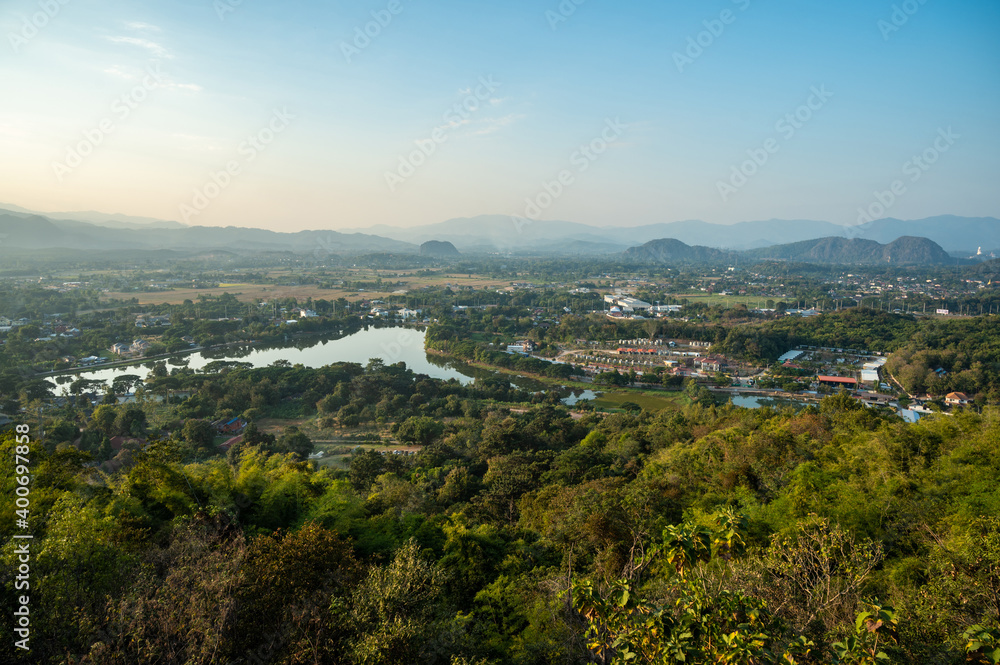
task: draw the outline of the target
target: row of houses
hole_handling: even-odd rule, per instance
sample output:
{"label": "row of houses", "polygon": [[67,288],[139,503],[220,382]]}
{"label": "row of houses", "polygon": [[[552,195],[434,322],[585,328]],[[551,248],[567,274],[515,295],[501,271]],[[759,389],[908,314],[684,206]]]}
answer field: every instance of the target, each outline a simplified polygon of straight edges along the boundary
{"label": "row of houses", "polygon": [[25,318],[14,320],[4,316],[0,318],[0,332],[8,332],[14,328],[26,325],[31,321]]}
{"label": "row of houses", "polygon": [[391,310],[380,307],[374,307],[369,311],[372,316],[383,318],[397,318],[407,320],[416,319],[422,315],[423,310],[419,309],[411,309],[405,308],[398,310]]}
{"label": "row of houses", "polygon": [[170,317],[166,316],[145,314],[140,314],[136,316],[135,326],[141,328],[170,326]]}

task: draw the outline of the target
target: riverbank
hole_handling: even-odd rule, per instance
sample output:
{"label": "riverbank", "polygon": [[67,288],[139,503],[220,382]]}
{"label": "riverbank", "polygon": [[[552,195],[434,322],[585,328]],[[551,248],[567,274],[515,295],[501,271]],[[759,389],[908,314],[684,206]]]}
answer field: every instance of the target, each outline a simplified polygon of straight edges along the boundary
{"label": "riverbank", "polygon": [[199,346],[188,349],[136,359],[135,358],[103,363],[97,363],[89,365],[37,373],[36,376],[45,377],[72,374],[79,374],[121,367],[140,367],[146,363],[183,357],[194,353],[227,347],[233,345],[248,344],[248,342],[233,342],[204,348]]}
{"label": "riverbank", "polygon": [[598,391],[602,394],[592,402],[595,406],[602,409],[616,409],[626,402],[632,402],[650,410],[656,410],[670,406],[679,406],[691,402],[681,390],[671,390],[647,385],[643,386],[602,386],[589,381],[556,378],[534,373],[518,371],[478,362],[470,362],[435,349],[425,349],[428,354],[479,369],[509,376],[529,379],[554,388],[564,388],[572,390],[581,390]]}

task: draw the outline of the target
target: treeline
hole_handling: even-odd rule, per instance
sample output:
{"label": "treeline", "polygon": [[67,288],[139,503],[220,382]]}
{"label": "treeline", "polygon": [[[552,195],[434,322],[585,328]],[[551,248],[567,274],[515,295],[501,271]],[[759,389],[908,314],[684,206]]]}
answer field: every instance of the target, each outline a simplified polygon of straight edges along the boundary
{"label": "treeline", "polygon": [[432,326],[428,329],[425,341],[426,348],[434,350],[462,360],[508,369],[521,373],[539,374],[550,377],[567,379],[574,374],[574,368],[568,364],[551,362],[520,354],[512,354],[490,347],[485,344],[462,340],[458,330],[444,326]]}
{"label": "treeline", "polygon": [[[190,464],[176,440],[156,440],[116,474],[103,475],[86,466],[88,455],[70,446],[29,446],[31,473],[31,663],[225,663],[507,664],[615,662],[766,663],[986,663],[1000,636],[1000,536],[997,441],[1000,414],[964,412],[911,425],[838,395],[798,413],[694,405],[680,411],[571,418],[566,411],[543,405],[518,414],[478,402],[479,412],[451,417],[409,416],[396,430],[424,447],[413,457],[358,452],[347,472],[325,470],[252,444],[230,456]],[[379,372],[402,387],[405,377],[391,368],[337,368],[314,376],[335,393],[339,384],[365,386]],[[16,607],[14,525],[3,521],[2,603]],[[11,463],[0,468],[0,511],[14,515],[17,479]],[[300,369],[243,377],[292,384]],[[17,444],[9,433],[0,438],[0,454],[12,460]],[[11,639],[2,646],[13,660]]]}
{"label": "treeline", "polygon": [[997,403],[1000,399],[1000,319],[991,316],[971,319],[939,320],[926,323],[905,345],[890,357],[886,367],[909,393],[941,396],[954,391],[964,392],[971,396],[979,395],[984,402]]}
{"label": "treeline", "polygon": [[759,361],[772,361],[796,346],[803,345],[877,352],[891,352],[903,347],[924,324],[913,317],[863,308],[853,308],[812,317],[787,316],[762,325],[733,327],[724,333],[725,337],[717,340],[713,350],[733,357]]}

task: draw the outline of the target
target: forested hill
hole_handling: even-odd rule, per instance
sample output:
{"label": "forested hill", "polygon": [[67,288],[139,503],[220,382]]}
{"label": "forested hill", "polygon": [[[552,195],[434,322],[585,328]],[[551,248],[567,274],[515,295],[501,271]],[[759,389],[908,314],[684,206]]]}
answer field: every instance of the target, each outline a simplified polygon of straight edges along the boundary
{"label": "forested hill", "polygon": [[903,265],[954,265],[960,263],[936,243],[926,238],[904,236],[884,245],[872,240],[856,238],[831,237],[753,250],[744,253],[747,258],[850,265],[876,265],[880,264]]}
{"label": "forested hill", "polygon": [[420,256],[428,256],[440,258],[460,257],[460,253],[451,242],[445,241],[432,241],[423,242],[420,246],[419,250]]}
{"label": "forested hill", "polygon": [[927,322],[888,360],[887,368],[909,393],[919,395],[926,393],[942,395],[955,391],[964,392],[971,396],[979,396],[992,403],[1000,402],[1000,318],[991,316]]}
{"label": "forested hill", "polygon": [[724,338],[716,340],[713,351],[744,359],[773,361],[787,351],[801,345],[809,345],[887,353],[902,348],[920,328],[920,324],[914,317],[864,308],[853,308],[836,312],[825,313],[815,317],[785,317],[762,324],[736,326],[728,329]]}
{"label": "forested hill", "polygon": [[704,246],[690,246],[676,239],[661,239],[648,242],[638,247],[634,247],[625,251],[624,256],[626,260],[642,263],[696,263],[719,262],[729,260],[733,253]]}
{"label": "forested hill", "polygon": [[[1000,637],[996,600],[1000,595],[1000,504],[997,412],[932,417],[914,426],[840,395],[798,414],[700,404],[652,413],[576,417],[550,405],[503,403],[523,396],[419,378],[398,366],[370,365],[310,370],[290,366],[207,375],[183,407],[188,412],[259,405],[347,419],[364,412],[395,421],[395,435],[420,447],[412,457],[356,450],[347,470],[317,469],[285,442],[255,430],[225,456],[208,456],[193,443],[198,427],[122,456],[120,470],[107,473],[89,467],[89,453],[54,441],[17,443],[12,433],[0,435],[0,454],[30,465],[30,591],[16,591],[9,571],[0,582],[0,600],[11,609],[30,592],[31,659],[15,660],[10,631],[0,648],[1,661],[56,665],[323,663],[351,665],[581,665],[602,662],[687,663],[981,663]],[[20,473],[11,463],[0,468],[0,509],[13,517]],[[17,571],[14,519],[0,524],[4,570]],[[120,426],[102,411],[87,431]],[[73,437],[71,421],[50,429]]]}
{"label": "forested hill", "polygon": [[916,265],[937,266],[966,264],[970,262],[953,258],[936,243],[925,238],[902,237],[886,245],[870,240],[855,238],[828,237],[817,239],[738,252],[734,252],[699,246],[690,246],[676,239],[664,239],[651,241],[641,246],[631,248],[622,255],[627,260],[642,264],[685,263],[717,263],[721,262],[778,260],[790,262],[847,265]]}

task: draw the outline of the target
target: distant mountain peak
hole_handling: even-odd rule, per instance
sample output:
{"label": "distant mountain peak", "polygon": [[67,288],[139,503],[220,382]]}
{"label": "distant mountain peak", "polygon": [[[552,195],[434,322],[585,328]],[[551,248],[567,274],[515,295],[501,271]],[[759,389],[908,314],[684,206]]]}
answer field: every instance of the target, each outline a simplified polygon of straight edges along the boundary
{"label": "distant mountain peak", "polygon": [[460,253],[451,242],[432,240],[421,244],[419,251],[420,255],[437,258],[451,258],[460,256]]}

